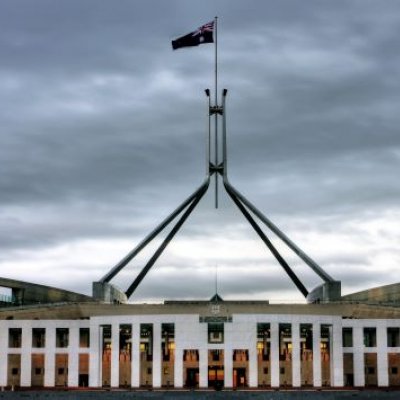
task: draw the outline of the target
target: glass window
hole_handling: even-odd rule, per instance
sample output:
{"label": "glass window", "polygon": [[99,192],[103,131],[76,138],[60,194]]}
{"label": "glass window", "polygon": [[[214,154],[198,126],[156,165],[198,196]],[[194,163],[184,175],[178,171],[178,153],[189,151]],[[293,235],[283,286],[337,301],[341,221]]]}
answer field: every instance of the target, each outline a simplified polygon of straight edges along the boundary
{"label": "glass window", "polygon": [[149,362],[153,360],[153,324],[140,324],[140,350],[142,354],[143,352],[145,359]]}
{"label": "glass window", "polygon": [[291,324],[279,324],[279,355],[280,361],[283,361],[288,360],[291,358],[292,346],[292,328]]}
{"label": "glass window", "polygon": [[365,328],[364,329],[364,343],[365,347],[376,347],[376,328],[374,327],[367,327]]}
{"label": "glass window", "polygon": [[353,329],[350,327],[344,327],[342,331],[343,343],[343,347],[353,347]]}
{"label": "glass window", "polygon": [[79,337],[80,347],[82,348],[86,348],[90,347],[90,329],[88,328],[80,328],[79,333]]}
{"label": "glass window", "polygon": [[172,323],[164,323],[161,325],[162,339],[162,347],[163,361],[169,361],[174,357],[175,341],[175,325]]}
{"label": "glass window", "polygon": [[32,347],[37,348],[44,348],[45,346],[45,328],[33,328],[32,331]]}
{"label": "glass window", "polygon": [[387,330],[387,346],[390,347],[400,347],[400,328],[396,327],[388,327]]}
{"label": "glass window", "polygon": [[223,343],[224,341],[224,323],[208,323],[208,343]]}
{"label": "glass window", "polygon": [[69,343],[69,329],[67,328],[56,328],[56,347],[59,348],[63,348],[68,347]]}
{"label": "glass window", "polygon": [[10,328],[9,331],[9,347],[12,348],[21,348],[22,336],[22,328]]}

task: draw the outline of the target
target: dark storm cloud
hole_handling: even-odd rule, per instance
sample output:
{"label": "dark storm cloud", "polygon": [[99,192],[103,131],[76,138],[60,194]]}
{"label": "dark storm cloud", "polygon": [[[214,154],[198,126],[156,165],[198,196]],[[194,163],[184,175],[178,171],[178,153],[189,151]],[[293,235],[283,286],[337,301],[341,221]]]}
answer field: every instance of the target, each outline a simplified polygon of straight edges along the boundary
{"label": "dark storm cloud", "polygon": [[[295,2],[223,1],[206,2],[168,1],[3,1],[0,5],[0,259],[2,272],[18,278],[41,276],[40,271],[58,271],[47,283],[87,292],[91,281],[99,278],[203,181],[206,120],[206,101],[203,90],[213,86],[213,46],[171,51],[170,40],[190,31],[219,14],[219,88],[229,88],[227,109],[229,150],[229,174],[234,185],[329,271],[350,286],[362,280],[366,287],[382,280],[375,271],[387,267],[387,277],[393,281],[393,263],[398,260],[396,244],[400,232],[389,223],[399,216],[397,174],[400,155],[399,122],[400,85],[398,33],[400,26],[398,1]],[[284,276],[277,273],[258,279],[264,265],[275,266],[263,247],[256,256],[248,239],[258,241],[230,200],[221,193],[221,208],[215,212],[211,190],[177,238],[190,247],[186,253],[172,249],[159,260],[166,275],[150,275],[141,294],[144,298],[169,297],[179,276],[182,288],[208,266],[218,264],[233,271],[222,287],[226,296],[264,296],[273,287],[289,291],[294,287]],[[196,290],[189,285],[179,296],[208,296],[206,275],[202,277]],[[319,282],[291,254],[286,254],[311,287]],[[216,254],[230,242],[243,249],[243,254]],[[242,288],[240,269],[255,266]],[[169,269],[175,266],[186,272],[181,275]],[[341,240],[353,244],[344,252]],[[111,245],[107,253],[95,246]],[[137,273],[140,262],[129,273]]]}

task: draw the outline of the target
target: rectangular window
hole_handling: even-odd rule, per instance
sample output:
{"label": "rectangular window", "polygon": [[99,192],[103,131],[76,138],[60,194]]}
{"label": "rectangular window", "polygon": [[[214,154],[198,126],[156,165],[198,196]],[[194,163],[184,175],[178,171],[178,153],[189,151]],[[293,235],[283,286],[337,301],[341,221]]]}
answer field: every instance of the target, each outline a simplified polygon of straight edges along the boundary
{"label": "rectangular window", "polygon": [[169,361],[174,358],[175,340],[175,327],[174,323],[164,323],[161,325],[162,339],[162,349],[163,361]]}
{"label": "rectangular window", "polygon": [[400,347],[400,328],[396,327],[388,327],[387,330],[387,346],[390,347]]}
{"label": "rectangular window", "polygon": [[83,348],[89,348],[90,346],[90,329],[88,328],[80,328],[79,331],[79,337],[80,347]]}
{"label": "rectangular window", "polygon": [[59,348],[64,348],[68,347],[69,343],[69,329],[67,328],[56,328],[56,347]]}
{"label": "rectangular window", "polygon": [[212,361],[215,361],[216,362],[220,360],[220,351],[218,350],[211,350]]}
{"label": "rectangular window", "polygon": [[343,343],[343,347],[353,347],[353,329],[350,327],[344,327],[342,331]]}
{"label": "rectangular window", "polygon": [[11,371],[12,375],[16,376],[14,375],[18,375],[19,371],[19,369],[17,368],[12,368],[12,369]]}
{"label": "rectangular window", "polygon": [[263,373],[266,374],[268,374],[268,367],[264,367],[263,369]]}
{"label": "rectangular window", "polygon": [[279,324],[279,357],[280,361],[290,360],[292,349],[292,328],[291,324]]}
{"label": "rectangular window", "polygon": [[184,350],[183,355],[183,361],[190,362],[198,362],[199,360],[199,351],[197,350]]}
{"label": "rectangular window", "polygon": [[284,367],[280,367],[280,374],[283,374],[281,375],[285,374],[285,368]]}
{"label": "rectangular window", "polygon": [[45,328],[33,328],[32,331],[32,347],[37,348],[44,348],[45,346]]}
{"label": "rectangular window", "polygon": [[396,375],[398,374],[398,368],[396,367],[391,367],[391,374]]}
{"label": "rectangular window", "polygon": [[223,343],[224,341],[224,323],[208,323],[208,343]]}
{"label": "rectangular window", "polygon": [[40,368],[35,368],[35,375],[41,375],[42,371],[42,369]]}
{"label": "rectangular window", "polygon": [[364,329],[364,343],[365,347],[376,347],[376,329],[375,327],[369,328],[371,327],[367,327],[365,328]]}
{"label": "rectangular window", "polygon": [[236,362],[241,362],[248,361],[249,359],[248,350],[234,350],[232,360]]}
{"label": "rectangular window", "polygon": [[22,328],[10,328],[9,331],[9,348],[21,348],[22,336]]}
{"label": "rectangular window", "polygon": [[268,361],[270,356],[270,324],[268,323],[258,323],[257,326],[257,348],[258,356],[264,361]]}
{"label": "rectangular window", "polygon": [[300,324],[300,344],[302,356],[302,358],[305,358],[308,353],[312,352],[313,348],[313,337],[312,324]]}
{"label": "rectangular window", "polygon": [[140,324],[140,349],[141,353],[144,353],[144,356],[148,362],[153,361],[153,324]]}

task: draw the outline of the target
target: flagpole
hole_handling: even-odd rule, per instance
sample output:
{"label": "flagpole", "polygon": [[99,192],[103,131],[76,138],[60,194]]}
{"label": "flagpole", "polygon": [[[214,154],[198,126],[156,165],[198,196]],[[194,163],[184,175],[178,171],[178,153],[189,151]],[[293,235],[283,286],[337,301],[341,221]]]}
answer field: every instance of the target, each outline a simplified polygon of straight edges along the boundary
{"label": "flagpole", "polygon": [[[217,94],[218,86],[218,69],[217,65],[218,57],[218,51],[217,53],[218,46],[217,23],[218,18],[216,15],[215,20],[215,76],[215,106],[217,111],[218,103],[218,98]],[[215,167],[218,168],[218,112],[215,112]],[[215,172],[215,208],[218,209],[218,172]]]}
{"label": "flagpole", "polygon": [[218,85],[217,87],[218,79],[218,63],[217,65],[218,57],[218,51],[217,53],[218,45],[218,33],[217,24],[218,18],[216,15],[215,20],[215,106],[217,106],[217,101]]}

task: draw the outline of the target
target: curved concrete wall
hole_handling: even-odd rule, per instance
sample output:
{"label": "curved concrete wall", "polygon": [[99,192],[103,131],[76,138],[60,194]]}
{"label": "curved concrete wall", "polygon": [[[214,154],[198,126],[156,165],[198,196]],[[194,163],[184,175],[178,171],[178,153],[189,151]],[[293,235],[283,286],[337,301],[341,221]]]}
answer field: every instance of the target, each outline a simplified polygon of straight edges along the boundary
{"label": "curved concrete wall", "polygon": [[77,293],[57,288],[21,281],[5,278],[0,278],[0,287],[10,288],[12,291],[12,295],[15,304],[22,305],[43,303],[72,302],[84,302],[95,301],[92,297]]}
{"label": "curved concrete wall", "polygon": [[386,303],[400,303],[400,283],[395,283],[397,284],[392,284],[374,288],[359,292],[353,293],[348,295],[342,296],[342,300],[346,301],[355,302],[363,302]]}

